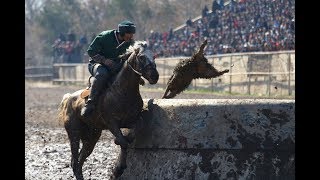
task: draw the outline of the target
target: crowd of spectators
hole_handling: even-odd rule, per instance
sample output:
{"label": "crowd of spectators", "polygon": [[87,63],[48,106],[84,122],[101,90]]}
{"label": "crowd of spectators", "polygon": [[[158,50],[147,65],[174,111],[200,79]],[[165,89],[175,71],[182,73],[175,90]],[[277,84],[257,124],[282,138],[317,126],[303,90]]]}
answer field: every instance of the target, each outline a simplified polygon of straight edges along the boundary
{"label": "crowd of spectators", "polygon": [[71,32],[66,34],[60,33],[60,34],[53,44],[52,43],[54,63],[82,63],[84,58],[84,56],[88,43],[88,42],[87,38],[85,34],[81,36],[77,41],[76,36],[74,33]]}
{"label": "crowd of spectators", "polygon": [[206,5],[202,10],[202,17],[193,21],[189,18],[186,22],[185,26],[175,31],[171,29],[167,32],[151,32],[147,40],[159,57],[186,56],[191,56],[193,52],[197,49],[204,39],[208,38],[208,43],[206,51],[206,55],[223,54],[230,53],[247,52],[291,50],[295,50],[295,0],[231,0],[229,4],[224,4],[224,0],[214,0],[211,7],[211,12]]}

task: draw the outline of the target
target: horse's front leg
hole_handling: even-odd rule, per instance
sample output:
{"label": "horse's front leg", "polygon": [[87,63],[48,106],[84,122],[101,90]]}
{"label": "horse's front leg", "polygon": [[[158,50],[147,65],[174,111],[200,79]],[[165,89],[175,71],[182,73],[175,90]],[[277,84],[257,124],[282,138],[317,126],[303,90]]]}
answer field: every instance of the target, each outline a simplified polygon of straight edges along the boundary
{"label": "horse's front leg", "polygon": [[121,147],[121,151],[117,161],[116,163],[116,167],[113,170],[113,177],[116,178],[120,177],[123,173],[124,171],[127,167],[126,161],[127,157],[127,148],[125,148]]}
{"label": "horse's front leg", "polygon": [[135,138],[136,133],[135,135],[135,129],[133,128],[132,130],[131,128],[126,136],[124,136],[129,144],[133,143],[133,142]]}
{"label": "horse's front leg", "polygon": [[[113,174],[111,179],[114,179],[120,177],[123,173],[124,171],[127,167],[126,158],[127,160],[127,147],[125,147],[121,146],[121,149],[120,154],[117,161],[116,166],[113,171]],[[141,124],[143,120],[141,114],[137,117],[136,123],[132,124],[127,124],[127,127],[129,130],[126,136],[123,137],[127,140],[127,142],[130,144],[134,141],[136,133],[135,133],[137,129],[141,129],[140,124]]]}
{"label": "horse's front leg", "polygon": [[127,128],[129,128],[129,130],[126,136],[125,137],[127,140],[129,144],[133,143],[133,140],[134,141],[136,137],[136,133],[138,133],[142,131],[142,130],[146,128],[146,123],[143,117],[143,114],[148,113],[148,110],[142,110],[137,117],[134,124],[129,125]]}
{"label": "horse's front leg", "polygon": [[115,137],[114,143],[121,146],[123,148],[127,148],[128,144],[128,142],[124,136],[123,135],[121,131],[119,126],[115,120],[111,120],[109,123],[109,127],[108,128],[110,131]]}

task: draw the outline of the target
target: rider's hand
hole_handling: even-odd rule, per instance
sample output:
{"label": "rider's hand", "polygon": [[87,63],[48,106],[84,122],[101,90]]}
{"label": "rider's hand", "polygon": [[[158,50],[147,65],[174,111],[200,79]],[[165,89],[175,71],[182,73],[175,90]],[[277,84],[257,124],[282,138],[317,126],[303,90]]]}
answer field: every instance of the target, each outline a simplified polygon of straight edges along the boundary
{"label": "rider's hand", "polygon": [[108,59],[104,59],[103,65],[104,64],[107,66],[112,68],[114,63],[113,62],[112,60]]}
{"label": "rider's hand", "polygon": [[123,65],[123,62],[113,62],[113,64],[111,68],[111,72],[114,73],[116,73],[120,71]]}

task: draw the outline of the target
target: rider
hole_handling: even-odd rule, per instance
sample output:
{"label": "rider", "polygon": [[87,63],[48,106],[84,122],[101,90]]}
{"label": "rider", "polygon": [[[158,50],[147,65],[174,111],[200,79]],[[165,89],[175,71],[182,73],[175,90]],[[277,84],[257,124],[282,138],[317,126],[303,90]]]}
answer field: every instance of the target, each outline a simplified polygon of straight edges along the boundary
{"label": "rider", "polygon": [[126,20],[118,24],[118,28],[104,31],[97,35],[94,39],[89,46],[87,51],[90,58],[88,65],[89,72],[92,76],[92,81],[91,92],[85,105],[81,110],[81,116],[87,118],[91,116],[97,103],[97,99],[102,90],[106,83],[110,81],[111,77],[118,73],[120,70],[121,66],[119,66],[121,63],[117,57],[125,52],[128,47],[134,42],[133,35],[135,34],[136,28],[135,24],[130,21]]}

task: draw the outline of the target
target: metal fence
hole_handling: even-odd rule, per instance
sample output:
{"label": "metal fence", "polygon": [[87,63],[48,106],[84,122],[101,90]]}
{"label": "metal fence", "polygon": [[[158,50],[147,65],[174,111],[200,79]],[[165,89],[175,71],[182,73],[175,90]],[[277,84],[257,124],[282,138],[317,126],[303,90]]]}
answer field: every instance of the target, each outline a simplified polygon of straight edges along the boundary
{"label": "metal fence", "polygon": [[[213,64],[216,69],[221,70],[228,69],[231,71],[217,78],[209,79],[194,79],[188,89],[204,89],[209,91],[235,93],[239,94],[276,96],[281,95],[290,96],[295,95],[295,51],[282,51],[280,52],[266,52],[244,53],[240,53],[220,55],[207,56],[208,61]],[[157,85],[164,88],[173,71],[173,69],[177,63],[185,58],[184,56],[179,58],[170,58],[158,59],[156,60],[158,69],[160,74],[160,79]]]}
{"label": "metal fence", "polygon": [[[240,94],[278,96],[276,95],[295,96],[295,51],[281,51],[279,52],[265,52],[241,53],[206,56],[209,62],[213,64],[216,69],[220,70],[229,69],[229,72],[219,77],[211,79],[199,79],[193,80],[188,89],[201,89],[210,91],[234,93]],[[70,83],[74,83],[86,85],[89,75],[86,63],[74,63],[70,64],[62,63],[60,64],[54,64],[52,68],[52,79],[53,83],[62,83],[66,84]],[[176,57],[172,58],[160,58],[156,59],[157,66],[160,76],[158,83],[155,85],[145,85],[146,87],[155,88],[165,88],[168,80],[172,74],[173,70],[177,63],[188,57]]]}
{"label": "metal fence", "polygon": [[25,67],[25,79],[27,80],[31,80],[35,81],[36,80],[47,81],[52,80],[53,76],[53,70],[52,66],[29,66]]}

